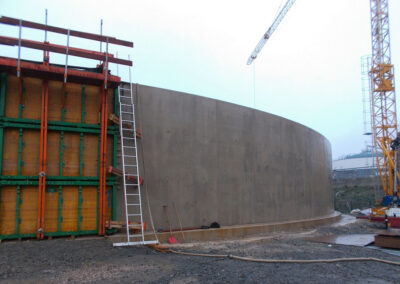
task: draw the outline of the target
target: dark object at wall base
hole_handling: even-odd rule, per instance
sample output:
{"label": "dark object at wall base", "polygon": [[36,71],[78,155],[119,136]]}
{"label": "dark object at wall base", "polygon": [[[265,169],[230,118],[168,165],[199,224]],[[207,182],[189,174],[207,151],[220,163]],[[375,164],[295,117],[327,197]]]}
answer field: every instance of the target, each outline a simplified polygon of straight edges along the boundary
{"label": "dark object at wall base", "polygon": [[221,227],[219,223],[215,222],[213,222],[212,224],[211,222],[210,228],[220,228]]}

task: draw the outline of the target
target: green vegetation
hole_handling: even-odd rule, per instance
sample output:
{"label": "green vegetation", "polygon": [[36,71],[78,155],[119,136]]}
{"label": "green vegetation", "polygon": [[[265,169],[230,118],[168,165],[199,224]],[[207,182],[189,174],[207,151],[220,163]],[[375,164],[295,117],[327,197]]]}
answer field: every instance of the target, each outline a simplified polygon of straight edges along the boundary
{"label": "green vegetation", "polygon": [[374,207],[377,205],[377,200],[382,197],[383,190],[377,187],[371,186],[344,186],[346,187],[335,188],[335,210],[339,211],[343,213],[348,213],[354,209],[364,209]]}

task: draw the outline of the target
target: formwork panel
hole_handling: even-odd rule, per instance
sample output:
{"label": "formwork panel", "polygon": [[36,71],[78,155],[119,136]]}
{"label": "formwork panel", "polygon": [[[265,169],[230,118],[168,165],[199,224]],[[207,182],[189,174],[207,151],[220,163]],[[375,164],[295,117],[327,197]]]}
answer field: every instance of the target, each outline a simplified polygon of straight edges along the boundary
{"label": "formwork panel", "polygon": [[40,132],[36,130],[25,129],[23,132],[23,136],[22,159],[23,162],[21,166],[21,175],[38,176],[40,169]]}
{"label": "formwork panel", "polygon": [[[112,165],[113,159],[113,138],[112,136],[108,136],[107,139],[106,160],[106,167]],[[107,171],[107,175],[110,176],[110,175]]]}
{"label": "formwork panel", "polygon": [[1,196],[0,203],[0,235],[7,235],[14,234],[15,230],[16,218],[16,209],[17,191],[15,186],[2,186],[0,189],[0,198]]}
{"label": "formwork panel", "polygon": [[95,230],[96,230],[97,226],[97,210],[98,212],[97,205],[97,187],[93,186],[89,187],[88,185],[88,187],[84,187],[82,190],[82,197],[81,214],[82,218],[81,220],[80,229],[84,231]]}
{"label": "formwork panel", "polygon": [[46,189],[45,200],[45,222],[44,231],[47,232],[57,232],[58,228],[58,220],[59,197],[59,193],[57,187],[47,187]]}
{"label": "formwork panel", "polygon": [[[64,109],[63,108],[63,82],[48,81],[48,119],[45,198],[44,219],[44,236],[57,236],[91,234],[98,232],[99,220],[99,191],[100,121],[101,87],[69,83],[67,85]],[[43,80],[23,77],[21,104],[19,96],[19,81],[15,75],[8,75],[5,96],[5,118],[0,117],[0,123],[4,121],[3,136],[3,155],[0,185],[0,239],[15,238],[36,237],[37,230],[39,201],[38,189],[40,165],[40,151],[42,92]],[[113,194],[115,180],[107,178],[105,215],[107,220],[115,218]],[[108,128],[106,156],[106,166],[112,165],[114,152],[114,135],[115,127]],[[114,89],[108,89],[108,115],[114,112]],[[108,126],[114,126],[109,120]]]}
{"label": "formwork panel", "polygon": [[[23,87],[26,89],[22,96],[23,109],[22,114],[22,118],[33,119],[41,119],[42,89],[42,80],[38,79],[30,78],[24,78],[23,83]],[[18,100],[18,95],[17,98]]]}
{"label": "formwork panel", "polygon": [[64,136],[64,146],[65,144],[64,153],[64,158],[63,163],[64,161],[63,174],[65,176],[79,176],[79,166],[80,144],[80,135],[77,133],[65,133]]}
{"label": "formwork panel", "polygon": [[6,101],[5,116],[8,117],[13,118],[18,118],[19,100],[18,81],[16,76],[7,76],[7,82]]}
{"label": "formwork panel", "polygon": [[[108,93],[107,98],[108,109],[107,114],[107,118],[109,118],[109,115],[112,113],[114,113],[114,90],[112,89],[107,89]],[[114,124],[109,120],[107,120],[109,126]]]}
{"label": "formwork panel", "polygon": [[79,202],[78,189],[77,187],[65,186],[62,191],[62,199],[63,201],[61,211],[62,218],[61,229],[62,232],[69,232],[78,230],[78,208]]}
{"label": "formwork panel", "polygon": [[49,176],[59,176],[60,174],[60,132],[53,131],[49,131],[47,137],[48,141],[47,142],[47,169],[46,174]]}
{"label": "formwork panel", "polygon": [[112,220],[112,207],[113,203],[112,194],[112,187],[106,187],[106,203],[105,214],[106,220]]}
{"label": "formwork panel", "polygon": [[20,234],[25,234],[36,233],[37,229],[38,203],[38,188],[31,186],[25,186],[21,188],[21,202],[19,211],[20,221],[18,232]]}
{"label": "formwork panel", "polygon": [[61,121],[62,119],[62,112],[63,90],[63,86],[62,82],[50,81],[49,80],[48,89],[48,120],[51,121]]}
{"label": "formwork panel", "polygon": [[98,135],[89,134],[85,134],[83,141],[84,150],[83,153],[83,176],[97,176],[98,174],[98,146],[99,140]]}
{"label": "formwork panel", "polygon": [[3,164],[2,175],[17,175],[18,159],[18,155],[19,133],[19,129],[10,128],[4,129],[3,160]]}
{"label": "formwork panel", "polygon": [[100,122],[100,116],[99,112],[100,106],[100,97],[101,91],[100,87],[94,86],[86,86],[85,91],[86,96],[85,103],[85,123],[90,124],[99,124]]}
{"label": "formwork panel", "polygon": [[67,94],[65,102],[65,107],[66,111],[65,116],[65,121],[68,122],[81,123],[81,106],[82,102],[81,97],[82,88],[81,85],[75,84],[68,84],[66,90],[67,90]]}

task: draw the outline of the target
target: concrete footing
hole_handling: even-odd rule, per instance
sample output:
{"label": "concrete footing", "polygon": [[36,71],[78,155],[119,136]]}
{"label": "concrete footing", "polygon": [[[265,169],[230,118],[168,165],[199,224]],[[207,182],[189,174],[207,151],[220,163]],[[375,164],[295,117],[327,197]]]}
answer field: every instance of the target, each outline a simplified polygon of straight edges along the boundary
{"label": "concrete footing", "polygon": [[[254,224],[221,227],[217,229],[204,229],[184,231],[183,230],[184,240],[181,232],[179,231],[172,232],[173,237],[180,243],[200,241],[206,241],[225,240],[246,238],[270,233],[280,231],[290,231],[311,228],[319,226],[326,225],[336,222],[340,219],[341,215],[340,213],[336,211],[330,215],[316,218],[285,222],[274,223]],[[167,243],[170,236],[169,232],[157,233],[157,236],[160,243]],[[126,237],[125,234],[118,234],[109,237],[113,243],[126,241]],[[146,240],[154,239],[154,234],[147,233],[146,236]]]}

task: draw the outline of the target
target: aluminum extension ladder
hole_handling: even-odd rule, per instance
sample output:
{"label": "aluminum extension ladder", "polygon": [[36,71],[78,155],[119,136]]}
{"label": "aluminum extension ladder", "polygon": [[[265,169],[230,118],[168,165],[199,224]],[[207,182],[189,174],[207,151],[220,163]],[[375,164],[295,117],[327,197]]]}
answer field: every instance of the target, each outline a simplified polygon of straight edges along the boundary
{"label": "aluminum extension ladder", "polygon": [[[127,241],[113,244],[115,246],[146,245],[147,244],[157,244],[158,240],[145,240],[144,231],[144,227],[142,211],[142,203],[140,183],[137,142],[136,135],[135,114],[132,87],[132,83],[130,83],[129,88],[123,87],[118,87],[119,101],[119,120],[120,136],[121,150],[122,170],[123,174],[122,177],[125,201],[126,227],[126,233]],[[129,229],[136,229],[136,233],[131,233]]]}

